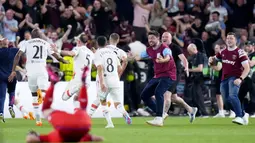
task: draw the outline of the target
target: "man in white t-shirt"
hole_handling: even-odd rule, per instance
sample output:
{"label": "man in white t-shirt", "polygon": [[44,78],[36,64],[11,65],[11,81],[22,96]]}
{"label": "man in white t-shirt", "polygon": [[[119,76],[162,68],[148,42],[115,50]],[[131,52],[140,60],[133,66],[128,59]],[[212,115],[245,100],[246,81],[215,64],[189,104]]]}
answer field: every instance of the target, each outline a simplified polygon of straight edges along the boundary
{"label": "man in white t-shirt", "polygon": [[25,41],[21,46],[18,53],[16,55],[14,60],[12,72],[9,78],[9,82],[10,80],[11,82],[16,75],[15,69],[19,61],[20,57],[23,53],[25,53],[27,58],[26,65],[28,80],[28,84],[32,94],[32,101],[35,113],[36,119],[36,125],[38,126],[42,126],[42,122],[41,121],[39,105],[41,104],[46,91],[48,87],[48,73],[46,67],[46,60],[48,55],[52,55],[58,60],[64,63],[69,63],[66,61],[51,50],[51,46],[47,41],[40,39],[40,34],[39,29],[34,29],[31,34],[32,35],[32,39]]}
{"label": "man in white t-shirt", "polygon": [[69,83],[66,88],[65,92],[63,93],[62,98],[65,102],[78,92],[82,84],[80,79],[82,75],[84,67],[86,67],[86,65],[89,69],[89,72],[87,78],[86,77],[86,82],[87,88],[90,84],[91,80],[91,71],[92,65],[94,58],[94,53],[89,49],[86,46],[87,39],[85,34],[81,34],[77,40],[77,46],[71,51],[58,50],[56,48],[55,51],[57,50],[61,55],[66,56],[70,56],[74,57],[74,71],[75,73],[73,78]]}
{"label": "man in white t-shirt", "polygon": [[216,11],[220,13],[219,20],[220,21],[226,22],[228,18],[228,13],[226,8],[222,6],[220,2],[222,1],[220,0],[214,0],[212,3],[211,1],[209,5],[208,3],[206,10],[208,10],[206,11],[210,13],[210,19],[212,22],[212,13]]}
{"label": "man in white t-shirt", "polygon": [[[110,44],[105,47],[111,50],[116,54],[118,58],[121,62],[121,67],[123,73],[126,68],[128,62],[127,60],[127,56],[126,52],[116,46],[119,42],[119,38],[120,39],[118,34],[116,33],[112,33],[110,36],[109,42]],[[97,99],[93,101],[90,108],[88,112],[89,115],[92,116],[99,106],[100,104],[100,100],[98,97]],[[122,73],[119,74],[122,75]]]}
{"label": "man in white t-shirt", "polygon": [[107,48],[105,48],[106,46],[107,41],[106,37],[100,35],[97,39],[97,44],[99,48],[96,52],[95,54],[95,58],[94,63],[97,69],[97,76],[96,80],[97,84],[97,92],[101,102],[103,113],[106,119],[108,124],[107,124],[106,128],[114,128],[109,111],[108,109],[106,99],[107,101],[107,97],[110,93],[112,99],[114,103],[115,108],[123,115],[127,124],[131,124],[131,119],[128,114],[125,110],[123,105],[121,102],[120,94],[121,94],[120,82],[120,78],[122,71],[121,67],[120,62],[116,54],[111,49]]}

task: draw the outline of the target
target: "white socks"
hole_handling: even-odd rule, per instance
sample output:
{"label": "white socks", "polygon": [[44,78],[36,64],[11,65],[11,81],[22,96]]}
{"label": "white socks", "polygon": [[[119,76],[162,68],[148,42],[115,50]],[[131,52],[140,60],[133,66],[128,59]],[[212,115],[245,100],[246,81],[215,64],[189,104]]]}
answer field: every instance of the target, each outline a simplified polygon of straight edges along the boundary
{"label": "white socks", "polygon": [[26,109],[23,105],[20,105],[22,104],[18,102],[18,103],[14,105],[22,112],[23,116],[27,116],[28,115],[28,111]]}
{"label": "white socks", "polygon": [[36,119],[36,123],[37,122],[41,121],[40,111],[38,101],[38,97],[36,96],[37,97],[33,96],[32,99],[34,111]]}
{"label": "white socks", "polygon": [[101,100],[97,99],[92,102],[94,103],[92,103],[90,108],[88,112],[89,116],[91,117],[95,112],[99,106],[100,105],[100,101]]}
{"label": "white socks", "polygon": [[130,116],[129,115],[126,111],[123,105],[121,104],[119,104],[116,109],[122,114],[126,117],[126,116]]}
{"label": "white socks", "polygon": [[106,120],[108,124],[109,126],[109,124],[113,124],[110,114],[110,113],[107,106],[104,106],[102,105],[103,114],[106,119]]}

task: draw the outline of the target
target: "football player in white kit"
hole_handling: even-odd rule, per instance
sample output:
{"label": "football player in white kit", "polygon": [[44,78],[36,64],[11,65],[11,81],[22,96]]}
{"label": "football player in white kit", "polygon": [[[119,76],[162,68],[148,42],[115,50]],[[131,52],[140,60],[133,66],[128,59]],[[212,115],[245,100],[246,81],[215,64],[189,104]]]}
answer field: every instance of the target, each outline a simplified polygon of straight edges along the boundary
{"label": "football player in white kit", "polygon": [[97,69],[97,76],[96,80],[97,84],[97,90],[98,96],[100,99],[102,107],[104,117],[106,118],[108,124],[107,124],[106,128],[114,128],[109,111],[108,109],[106,99],[107,101],[107,97],[110,93],[112,99],[114,103],[115,108],[123,115],[127,124],[131,124],[132,122],[131,118],[130,118],[128,113],[125,110],[123,104],[121,104],[120,93],[121,95],[120,81],[120,77],[122,72],[123,72],[121,68],[120,62],[116,54],[111,49],[107,48],[105,48],[106,46],[107,41],[106,37],[100,35],[97,39],[97,44],[99,49],[97,51],[96,50],[94,63]]}
{"label": "football player in white kit", "polygon": [[[121,49],[117,47],[117,45],[119,42],[119,35],[116,33],[112,33],[110,36],[109,41],[109,45],[106,46],[106,48],[108,48],[114,52],[117,56],[121,62],[121,66],[122,72],[125,70],[128,62],[127,60],[127,56],[126,52]],[[89,115],[92,116],[99,106],[100,104],[100,100],[98,97],[97,99],[93,101],[90,108],[88,112]],[[122,75],[122,74],[123,73],[119,74]]]}
{"label": "football player in white kit", "polygon": [[[32,94],[32,102],[35,114],[36,120],[36,125],[38,126],[42,126],[42,122],[41,119],[39,106],[42,101],[43,98],[48,87],[48,73],[46,67],[46,60],[48,55],[52,55],[59,61],[65,63],[69,63],[66,61],[51,50],[51,45],[47,42],[44,40],[40,39],[40,29],[35,29],[31,32],[32,38],[32,39],[25,41],[21,46],[18,53],[16,54],[11,75],[9,77],[9,81],[12,81],[13,79],[16,75],[15,68],[17,65],[22,54],[25,53],[27,58],[26,65],[27,74],[28,78],[28,84]],[[38,94],[40,93],[37,91],[42,91],[42,93]]]}
{"label": "football player in white kit", "polygon": [[[82,84],[80,79],[81,79],[84,67],[86,67],[86,65],[89,69],[88,75],[86,79],[86,83],[87,87],[90,85],[91,79],[91,71],[92,65],[94,58],[94,54],[91,50],[86,47],[87,38],[85,34],[81,34],[77,40],[77,45],[72,51],[68,51],[60,50],[58,51],[61,55],[66,56],[70,56],[74,57],[74,71],[75,73],[73,78],[69,83],[66,88],[65,92],[63,93],[62,98],[65,102],[78,92]],[[76,99],[75,97],[74,100]]]}

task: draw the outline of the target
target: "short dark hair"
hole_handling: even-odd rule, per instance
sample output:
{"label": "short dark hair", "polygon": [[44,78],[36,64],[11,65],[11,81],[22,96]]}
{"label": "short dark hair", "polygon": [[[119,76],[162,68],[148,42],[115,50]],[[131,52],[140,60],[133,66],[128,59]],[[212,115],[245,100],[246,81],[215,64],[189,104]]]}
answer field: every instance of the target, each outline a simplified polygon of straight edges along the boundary
{"label": "short dark hair", "polygon": [[40,38],[40,33],[39,29],[33,29],[31,33],[32,38]]}
{"label": "short dark hair", "polygon": [[157,37],[160,37],[160,35],[157,31],[153,30],[149,32],[148,35],[153,35]]}
{"label": "short dark hair", "polygon": [[229,36],[230,36],[230,35],[235,37],[236,38],[237,38],[235,33],[234,32],[230,32],[226,35]]}
{"label": "short dark hair", "polygon": [[87,38],[86,34],[82,34],[79,36],[79,40],[84,44],[86,43],[88,38]]}
{"label": "short dark hair", "polygon": [[97,43],[99,47],[105,47],[107,43],[107,38],[104,36],[98,36],[97,39]]}
{"label": "short dark hair", "polygon": [[119,35],[116,33],[112,33],[110,36],[110,40],[114,41],[112,42],[117,42],[119,39]]}
{"label": "short dark hair", "polygon": [[212,14],[218,14],[216,15],[220,16],[220,13],[217,11],[213,11],[215,12],[212,12]]}

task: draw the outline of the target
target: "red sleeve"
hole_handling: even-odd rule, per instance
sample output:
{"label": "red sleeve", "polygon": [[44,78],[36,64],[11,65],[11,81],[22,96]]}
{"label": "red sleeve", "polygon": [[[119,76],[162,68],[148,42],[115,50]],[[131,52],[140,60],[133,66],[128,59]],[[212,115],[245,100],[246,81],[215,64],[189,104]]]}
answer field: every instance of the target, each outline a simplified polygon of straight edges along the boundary
{"label": "red sleeve", "polygon": [[240,61],[240,62],[244,62],[244,61],[248,60],[247,54],[243,51],[245,50],[240,49],[238,50],[238,54]]}
{"label": "red sleeve", "polygon": [[40,142],[62,142],[63,140],[59,134],[58,131],[54,130],[56,131],[53,131],[47,135],[40,135]]}
{"label": "red sleeve", "polygon": [[40,135],[39,138],[40,138],[40,142],[49,142],[49,140],[48,135]]}
{"label": "red sleeve", "polygon": [[92,142],[92,135],[88,134],[87,134],[85,135],[84,135],[80,141],[81,142]]}

